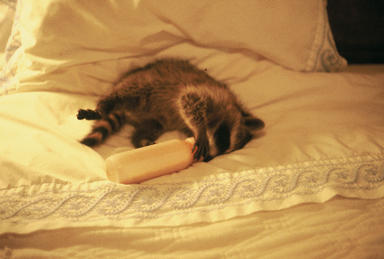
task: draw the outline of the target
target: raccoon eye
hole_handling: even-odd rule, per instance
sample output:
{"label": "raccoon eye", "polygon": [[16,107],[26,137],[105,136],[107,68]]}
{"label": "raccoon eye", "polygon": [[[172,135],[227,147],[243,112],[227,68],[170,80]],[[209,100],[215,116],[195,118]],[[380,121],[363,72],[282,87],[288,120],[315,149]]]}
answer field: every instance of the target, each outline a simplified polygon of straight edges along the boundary
{"label": "raccoon eye", "polygon": [[221,154],[225,152],[230,146],[230,128],[226,123],[222,123],[217,129],[214,134],[214,138],[216,146],[218,150],[218,153]]}

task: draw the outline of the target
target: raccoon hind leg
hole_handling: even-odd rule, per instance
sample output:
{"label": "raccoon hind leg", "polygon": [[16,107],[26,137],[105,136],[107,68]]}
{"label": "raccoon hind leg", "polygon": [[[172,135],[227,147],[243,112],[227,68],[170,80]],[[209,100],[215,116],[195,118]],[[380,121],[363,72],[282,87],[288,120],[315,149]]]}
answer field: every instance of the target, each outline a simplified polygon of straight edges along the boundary
{"label": "raccoon hind leg", "polygon": [[150,145],[155,143],[155,142],[164,132],[164,128],[163,126],[158,120],[154,119],[148,119],[141,122],[135,126],[135,129],[132,135],[131,140],[132,144],[137,148]]}

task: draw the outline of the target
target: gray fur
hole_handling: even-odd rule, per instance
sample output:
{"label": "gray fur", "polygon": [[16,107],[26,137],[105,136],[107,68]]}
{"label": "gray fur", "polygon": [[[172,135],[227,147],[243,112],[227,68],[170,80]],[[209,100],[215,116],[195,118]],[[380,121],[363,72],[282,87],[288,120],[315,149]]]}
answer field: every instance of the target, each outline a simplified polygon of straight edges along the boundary
{"label": "gray fur", "polygon": [[78,119],[96,119],[93,129],[81,142],[89,146],[100,144],[107,136],[119,130],[124,123],[132,124],[135,129],[132,136],[132,143],[136,148],[154,143],[159,136],[165,132],[175,130],[183,132],[188,136],[194,136],[196,143],[194,149],[196,161],[202,158],[207,161],[217,155],[241,148],[252,138],[251,130],[264,128],[264,122],[250,114],[241,104],[225,84],[214,79],[204,71],[197,68],[185,60],[173,59],[162,59],[140,68],[134,69],[125,74],[122,78],[113,88],[109,94],[100,100],[95,111],[89,110],[79,110]]}

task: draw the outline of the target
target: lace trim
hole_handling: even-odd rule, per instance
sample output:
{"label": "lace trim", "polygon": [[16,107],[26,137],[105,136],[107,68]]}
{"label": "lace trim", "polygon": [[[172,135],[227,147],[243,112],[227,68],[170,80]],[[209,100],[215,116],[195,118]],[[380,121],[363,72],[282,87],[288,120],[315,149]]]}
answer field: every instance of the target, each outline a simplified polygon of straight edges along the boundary
{"label": "lace trim", "polygon": [[0,218],[2,222],[22,223],[49,220],[53,225],[58,218],[67,222],[89,222],[102,219],[112,219],[116,221],[122,221],[128,219],[138,219],[142,220],[160,218],[167,220],[170,216],[181,215],[187,220],[188,216],[195,212],[199,212],[200,218],[209,212],[229,207],[236,207],[236,213],[231,216],[244,214],[244,205],[248,208],[247,213],[265,209],[280,209],[285,202],[293,197],[297,198],[295,202],[291,202],[290,206],[303,202],[318,201],[321,193],[325,190],[330,191],[334,195],[338,194],[349,197],[372,198],[378,198],[384,196],[384,157],[379,156],[360,157],[324,162],[308,162],[299,166],[288,166],[273,168],[265,168],[233,173],[228,173],[208,178],[198,182],[191,182],[160,184],[122,185],[106,182],[89,183],[77,185],[63,184],[46,184],[20,187],[8,190],[3,190],[0,199]]}
{"label": "lace trim", "polygon": [[341,71],[345,69],[347,64],[346,60],[340,56],[337,50],[333,37],[331,29],[329,25],[329,20],[326,8],[327,4],[326,0],[322,1],[319,1],[319,14],[317,23],[317,27],[312,45],[312,49],[307,61],[305,69],[307,71],[313,71],[336,72]]}

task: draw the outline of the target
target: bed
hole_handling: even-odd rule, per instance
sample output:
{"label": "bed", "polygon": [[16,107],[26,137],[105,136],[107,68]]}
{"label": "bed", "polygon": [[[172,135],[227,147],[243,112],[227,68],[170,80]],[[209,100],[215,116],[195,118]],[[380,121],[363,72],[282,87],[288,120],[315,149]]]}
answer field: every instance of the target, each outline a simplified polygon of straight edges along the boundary
{"label": "bed", "polygon": [[[327,14],[326,0],[304,1],[224,1],[220,0],[178,1],[163,0],[101,1],[67,1],[63,0],[33,1],[0,1],[3,12],[1,27],[2,61],[0,114],[0,258],[305,258],[384,258],[384,65],[349,65],[337,50]],[[97,101],[125,71],[162,57],[183,57],[228,84],[250,110],[265,121],[267,127],[242,149],[219,157],[207,162],[197,162],[184,170],[137,184],[126,185],[110,182],[106,175],[105,159],[115,153],[133,148],[129,141],[131,128],[127,127],[98,148],[92,149],[79,143],[92,124],[75,119],[78,108],[94,108]],[[158,142],[184,137],[174,131],[161,137]]]}

